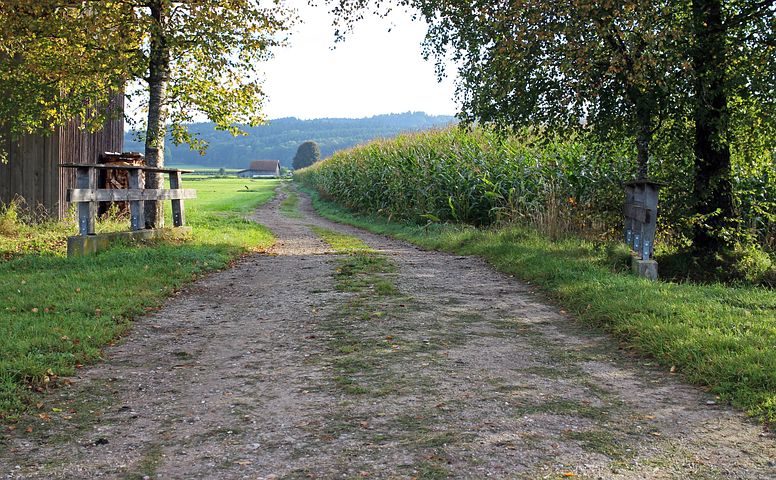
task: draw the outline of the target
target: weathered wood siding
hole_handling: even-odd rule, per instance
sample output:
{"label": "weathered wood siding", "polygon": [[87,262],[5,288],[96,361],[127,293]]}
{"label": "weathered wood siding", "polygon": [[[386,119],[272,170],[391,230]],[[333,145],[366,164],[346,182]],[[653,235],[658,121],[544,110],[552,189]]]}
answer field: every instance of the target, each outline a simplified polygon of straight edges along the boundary
{"label": "weathered wood siding", "polygon": [[55,213],[54,207],[58,200],[58,177],[56,165],[59,152],[59,136],[54,134],[49,136],[25,136],[15,142],[6,139],[4,149],[7,153],[8,162],[4,164],[0,163],[0,202],[7,203],[17,196],[23,197],[31,207],[42,205],[51,213]]}
{"label": "weathered wood siding", "polygon": [[[66,193],[68,188],[75,188],[75,172],[71,169],[62,169],[57,166],[61,163],[96,163],[99,154],[106,152],[120,152],[123,148],[123,138],[124,122],[122,118],[108,120],[104,129],[94,134],[79,129],[77,121],[56,129],[51,135],[28,135],[15,142],[7,140],[5,147],[8,154],[8,163],[4,164],[0,163],[0,202],[8,203],[17,195],[23,197],[31,208],[43,208],[50,216],[63,217],[69,206],[66,201]],[[117,96],[116,106],[123,110],[123,96]]]}

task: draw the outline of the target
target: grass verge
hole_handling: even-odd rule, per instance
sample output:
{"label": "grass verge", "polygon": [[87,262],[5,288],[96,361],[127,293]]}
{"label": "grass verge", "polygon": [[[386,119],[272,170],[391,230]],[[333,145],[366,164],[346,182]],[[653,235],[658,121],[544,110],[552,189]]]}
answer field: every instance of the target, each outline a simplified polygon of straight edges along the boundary
{"label": "grass verge", "polygon": [[735,287],[718,284],[704,285],[652,282],[637,278],[622,271],[622,253],[617,247],[604,247],[577,239],[551,241],[530,230],[518,227],[484,230],[454,225],[432,225],[425,227],[393,223],[381,218],[358,216],[330,202],[323,201],[313,192],[305,190],[313,196],[313,205],[324,217],[409,241],[427,248],[483,257],[498,269],[539,286],[552,298],[582,321],[613,333],[631,348],[654,358],[667,369],[677,370],[690,382],[707,387],[710,392],[770,424],[776,423],[776,291],[759,287]]}
{"label": "grass verge", "polygon": [[286,216],[290,218],[303,218],[303,215],[298,210],[298,195],[292,191],[280,204],[280,211]]}
{"label": "grass verge", "polygon": [[[412,298],[401,294],[396,284],[396,265],[387,257],[371,248],[358,237],[311,225],[312,230],[333,248],[335,252],[344,256],[338,259],[334,276],[337,290],[353,293],[344,304],[319,324],[328,337],[329,357],[333,386],[351,398],[359,398],[363,402],[424,387],[422,375],[405,376],[402,368],[396,365],[418,355],[434,352],[444,343],[432,337],[425,339],[417,338],[415,317],[412,313]],[[402,466],[415,479],[449,478],[452,473],[447,470],[443,447],[457,440],[460,435],[448,432],[440,433],[432,431],[434,416],[424,413],[425,404],[401,416],[394,418],[392,428],[371,433],[363,426],[367,421],[348,412],[327,430],[335,434],[346,432],[350,435],[366,435],[362,442],[369,448],[379,449],[383,443],[400,443],[408,446],[417,459],[414,463]],[[447,333],[439,328],[440,336],[447,337]]]}
{"label": "grass verge", "polygon": [[[67,258],[64,238],[73,228],[65,223],[44,223],[32,226],[19,224],[15,233],[0,236],[0,273],[0,418],[13,419],[29,407],[35,395],[57,384],[60,377],[72,375],[76,368],[100,358],[101,348],[128,330],[131,319],[155,308],[178,288],[207,272],[224,268],[243,252],[269,247],[275,240],[268,229],[244,218],[244,214],[272,197],[277,181],[250,182],[243,179],[211,179],[189,182],[188,187],[198,189],[198,199],[186,203],[188,222],[193,228],[193,237],[185,243],[163,242],[142,246],[125,244],[88,258]],[[30,250],[18,250],[18,243],[37,246]]]}
{"label": "grass verge", "polygon": [[289,218],[298,219],[303,218],[302,213],[298,209],[298,193],[289,191],[286,187],[286,198],[281,201],[280,206],[280,212],[285,216]]}
{"label": "grass verge", "polygon": [[310,229],[324,241],[331,246],[335,253],[340,254],[367,253],[376,253],[367,244],[357,237],[340,233],[335,231],[311,225]]}

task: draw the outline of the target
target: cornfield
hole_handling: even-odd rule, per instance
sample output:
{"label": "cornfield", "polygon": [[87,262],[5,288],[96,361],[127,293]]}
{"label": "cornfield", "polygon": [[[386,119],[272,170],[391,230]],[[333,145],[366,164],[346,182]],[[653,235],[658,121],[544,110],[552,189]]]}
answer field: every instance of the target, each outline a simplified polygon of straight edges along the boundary
{"label": "cornfield", "polygon": [[[355,211],[414,223],[451,222],[484,226],[505,222],[529,224],[552,236],[574,233],[590,237],[611,238],[619,236],[622,223],[623,183],[634,178],[635,170],[630,144],[604,146],[583,137],[550,137],[529,131],[506,136],[482,126],[469,129],[452,127],[447,129],[401,135],[393,139],[376,141],[336,153],[331,157],[295,174],[295,178],[329,198]],[[690,203],[692,159],[685,156],[666,157],[652,164],[652,177],[667,184],[661,192],[659,226],[662,243],[680,244],[689,233],[692,220],[687,212]],[[774,178],[752,190],[751,184],[760,181],[763,171],[739,181],[748,188],[739,194],[743,223],[755,230],[753,234],[760,245],[772,243],[776,218]]]}

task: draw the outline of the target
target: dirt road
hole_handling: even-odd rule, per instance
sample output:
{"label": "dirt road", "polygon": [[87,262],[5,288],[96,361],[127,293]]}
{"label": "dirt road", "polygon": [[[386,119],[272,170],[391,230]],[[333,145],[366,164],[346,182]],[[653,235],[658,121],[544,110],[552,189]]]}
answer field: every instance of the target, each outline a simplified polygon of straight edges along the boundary
{"label": "dirt road", "polygon": [[[234,267],[195,283],[156,313],[137,320],[131,335],[106,351],[105,362],[81,372],[72,386],[55,391],[41,411],[50,412],[0,436],[0,478],[155,478],[166,479],[394,478],[767,479],[776,478],[776,442],[762,427],[666,372],[618,350],[615,340],[582,327],[532,292],[531,287],[493,271],[480,260],[422,251],[406,244],[331,223],[317,217],[303,197],[295,219],[279,213],[279,198],[257,211],[255,219],[273,230],[280,240],[269,254],[247,257]],[[378,253],[369,255],[335,255],[310,225],[360,237]]]}

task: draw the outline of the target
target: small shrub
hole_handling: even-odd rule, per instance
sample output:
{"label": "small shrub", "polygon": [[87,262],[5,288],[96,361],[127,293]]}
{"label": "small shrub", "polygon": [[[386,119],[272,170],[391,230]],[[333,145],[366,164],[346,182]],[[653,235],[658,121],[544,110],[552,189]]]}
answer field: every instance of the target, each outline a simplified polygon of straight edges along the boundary
{"label": "small shrub", "polygon": [[733,253],[732,272],[733,276],[750,284],[757,284],[764,283],[768,277],[776,276],[776,266],[768,253],[754,245],[743,246],[738,245]]}
{"label": "small shrub", "polygon": [[18,233],[19,227],[21,222],[20,217],[20,202],[16,199],[14,199],[7,204],[0,204],[0,235],[12,236]]}
{"label": "small shrub", "polygon": [[763,276],[761,283],[765,286],[771,287],[772,288],[776,288],[776,264],[774,264]]}

